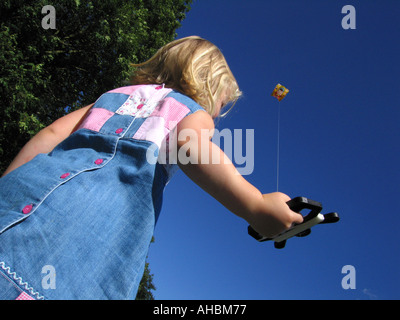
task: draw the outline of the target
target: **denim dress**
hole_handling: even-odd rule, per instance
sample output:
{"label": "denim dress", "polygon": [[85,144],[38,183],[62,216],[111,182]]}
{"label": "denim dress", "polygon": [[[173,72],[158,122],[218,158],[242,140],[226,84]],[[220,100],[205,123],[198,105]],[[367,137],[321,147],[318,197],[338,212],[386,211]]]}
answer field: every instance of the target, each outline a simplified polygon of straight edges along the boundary
{"label": "denim dress", "polygon": [[143,273],[147,252],[161,208],[163,190],[177,168],[176,153],[170,140],[176,135],[176,125],[187,115],[204,109],[190,98],[162,85],[140,85],[119,88],[103,94],[95,103],[78,129],[48,154],[39,154],[32,160],[0,179],[0,299],[134,299]]}

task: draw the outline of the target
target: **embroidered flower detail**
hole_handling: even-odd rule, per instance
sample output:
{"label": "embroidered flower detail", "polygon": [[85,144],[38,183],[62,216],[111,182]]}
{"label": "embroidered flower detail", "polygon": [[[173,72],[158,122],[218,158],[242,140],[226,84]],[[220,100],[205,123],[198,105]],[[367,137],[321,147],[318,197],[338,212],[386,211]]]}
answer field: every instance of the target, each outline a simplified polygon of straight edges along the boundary
{"label": "embroidered flower detail", "polygon": [[149,116],[153,111],[158,104],[158,101],[147,100],[143,98],[139,98],[141,97],[134,94],[130,96],[116,112],[117,114],[126,115],[131,115],[131,116],[144,118]]}

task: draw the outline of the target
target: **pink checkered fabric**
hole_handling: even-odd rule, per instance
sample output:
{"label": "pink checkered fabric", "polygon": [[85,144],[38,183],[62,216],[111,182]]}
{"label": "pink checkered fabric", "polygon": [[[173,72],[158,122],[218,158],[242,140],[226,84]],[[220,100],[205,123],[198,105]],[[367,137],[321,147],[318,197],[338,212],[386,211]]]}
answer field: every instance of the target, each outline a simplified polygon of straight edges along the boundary
{"label": "pink checkered fabric", "polygon": [[35,299],[26,293],[24,292],[23,292],[14,300],[35,300]]}
{"label": "pink checkered fabric", "polygon": [[83,128],[98,132],[99,132],[101,128],[105,123],[108,120],[114,115],[114,113],[108,110],[101,108],[93,108],[89,111],[88,116],[82,123],[79,128]]}

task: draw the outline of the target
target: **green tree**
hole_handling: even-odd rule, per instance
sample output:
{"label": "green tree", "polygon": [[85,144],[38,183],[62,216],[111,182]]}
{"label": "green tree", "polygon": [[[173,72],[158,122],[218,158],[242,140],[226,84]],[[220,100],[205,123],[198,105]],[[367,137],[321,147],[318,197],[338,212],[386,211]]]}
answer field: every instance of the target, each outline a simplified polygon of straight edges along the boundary
{"label": "green tree", "polygon": [[[2,0],[0,5],[0,117],[2,125],[0,129],[0,169],[2,173],[16,154],[32,135],[66,113],[93,102],[104,92],[124,84],[132,70],[129,64],[145,61],[159,48],[176,37],[176,31],[190,8],[191,0],[59,0],[55,1],[41,0]],[[56,15],[56,29],[43,29],[41,20],[47,15],[42,13],[42,8],[49,4],[55,7]]]}
{"label": "green tree", "polygon": [[[153,277],[155,276],[149,272],[151,272],[149,268],[149,264],[146,260],[143,276],[139,285],[138,291],[137,293],[136,300],[154,300],[154,296],[152,292],[152,290],[156,290],[156,288],[153,282]],[[155,242],[154,241],[154,237],[152,237],[151,243]]]}
{"label": "green tree", "polygon": [[[3,172],[21,148],[34,134],[60,117],[71,111],[94,102],[104,92],[125,84],[132,70],[129,64],[145,61],[159,48],[176,37],[176,30],[181,24],[190,8],[191,0],[59,0],[55,1],[43,0],[1,0],[0,5],[0,122],[0,172]],[[155,299],[150,291],[155,289],[147,262],[146,268],[138,295],[138,299]],[[47,5],[54,6],[56,14],[56,29],[43,29],[41,20],[47,15],[42,13],[42,8]]]}

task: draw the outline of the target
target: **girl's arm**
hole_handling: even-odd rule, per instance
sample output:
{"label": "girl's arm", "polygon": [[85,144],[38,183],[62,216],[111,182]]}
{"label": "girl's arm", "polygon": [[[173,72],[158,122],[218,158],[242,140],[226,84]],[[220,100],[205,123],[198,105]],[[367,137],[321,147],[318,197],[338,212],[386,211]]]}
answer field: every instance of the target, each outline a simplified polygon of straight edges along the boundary
{"label": "girl's arm", "polygon": [[[204,130],[214,131],[214,123],[211,117],[205,112],[197,112],[183,119],[178,125],[178,163],[183,172],[197,184],[232,212],[245,220],[259,233],[270,238],[291,227],[293,223],[300,223],[304,220],[301,215],[290,210],[286,203],[290,199],[287,195],[280,193],[263,194],[256,188],[242,177],[229,159],[221,149],[210,141],[211,137],[205,137]],[[190,159],[189,163],[183,162],[179,155],[183,150]]]}
{"label": "girl's arm", "polygon": [[53,150],[56,145],[57,145],[70,135],[83,120],[89,110],[94,105],[92,104],[68,114],[52,123],[52,124],[38,132],[20,151],[12,162],[3,174],[3,176],[29,161],[40,153],[47,153]]}

